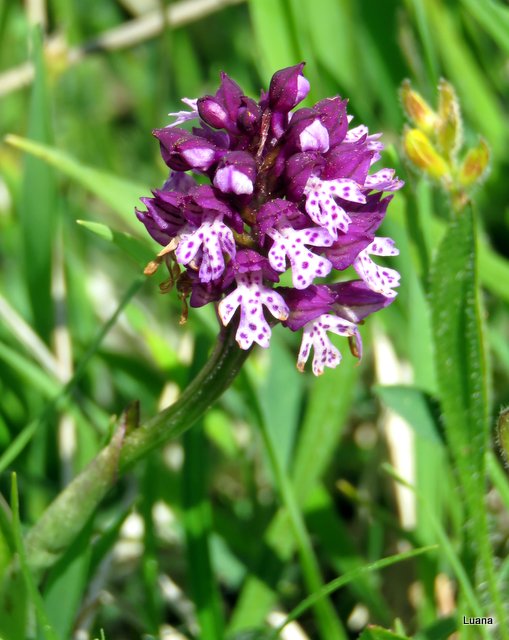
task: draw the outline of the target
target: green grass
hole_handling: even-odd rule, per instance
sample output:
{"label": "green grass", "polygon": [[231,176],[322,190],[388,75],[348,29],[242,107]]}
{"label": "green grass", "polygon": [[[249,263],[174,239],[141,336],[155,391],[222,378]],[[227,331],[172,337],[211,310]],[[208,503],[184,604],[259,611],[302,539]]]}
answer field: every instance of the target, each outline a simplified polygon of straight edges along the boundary
{"label": "green grass", "polygon": [[[301,0],[237,0],[116,49],[85,46],[79,60],[67,65],[65,52],[44,46],[45,37],[60,34],[62,45],[79,48],[133,21],[141,2],[47,0],[48,24],[42,31],[31,23],[28,3],[0,2],[0,533],[0,639],[71,639],[77,630],[101,640],[162,639],[170,628],[185,638],[205,640],[266,640],[297,623],[308,638],[445,640],[455,630],[461,640],[507,636],[509,481],[495,434],[496,415],[509,404],[509,258],[507,84],[509,8],[502,0]],[[337,94],[347,97],[354,122],[384,133],[388,163],[407,181],[392,203],[381,233],[395,238],[402,254],[390,263],[403,274],[397,302],[361,327],[366,353],[359,367],[345,351],[341,366],[316,379],[295,369],[298,336],[275,328],[270,350],[255,350],[231,387],[190,431],[167,443],[164,434],[135,449],[149,419],[189,384],[216,344],[217,322],[212,309],[191,310],[187,325],[179,325],[181,307],[176,295],[158,293],[163,269],[147,281],[141,269],[158,251],[134,216],[134,206],[167,178],[151,129],[168,124],[167,112],[180,109],[180,99],[214,92],[223,69],[256,98],[276,69],[305,60],[312,91],[307,103]],[[482,134],[492,150],[490,173],[474,194],[474,206],[455,219],[444,190],[416,173],[402,155],[401,136],[405,120],[397,92],[405,77],[433,106],[440,76],[454,84],[462,106],[465,140],[471,147]],[[103,463],[92,484],[82,475],[79,494],[62,491],[101,450]],[[463,626],[462,616],[494,616],[500,629]],[[391,436],[390,424],[398,416],[411,439]],[[33,76],[24,82],[20,64],[33,62]],[[200,412],[188,402],[190,416]]]}

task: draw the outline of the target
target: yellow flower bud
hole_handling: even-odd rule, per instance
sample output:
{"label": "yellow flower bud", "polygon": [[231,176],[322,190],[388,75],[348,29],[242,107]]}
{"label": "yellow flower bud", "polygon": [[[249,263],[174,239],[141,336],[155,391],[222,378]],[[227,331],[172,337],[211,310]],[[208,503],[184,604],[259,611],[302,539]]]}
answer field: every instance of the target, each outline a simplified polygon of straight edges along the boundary
{"label": "yellow flower bud", "polygon": [[419,93],[415,91],[411,88],[411,84],[409,80],[404,80],[401,87],[400,94],[401,99],[405,112],[415,125],[419,129],[428,134],[434,131],[438,123],[438,116]]}
{"label": "yellow flower bud", "polygon": [[437,151],[425,133],[417,129],[407,129],[403,133],[403,143],[405,151],[408,157],[413,164],[424,171],[432,177],[438,179],[444,178],[450,176],[450,169],[448,164],[444,159]]}
{"label": "yellow flower bud", "polygon": [[459,183],[465,187],[469,187],[479,182],[485,174],[489,165],[490,155],[489,148],[485,140],[481,138],[478,145],[469,150],[459,169],[458,178]]}
{"label": "yellow flower bud", "polygon": [[463,130],[459,102],[455,91],[452,85],[444,79],[441,79],[439,85],[439,100],[438,117],[437,138],[440,149],[447,157],[454,157],[461,146]]}

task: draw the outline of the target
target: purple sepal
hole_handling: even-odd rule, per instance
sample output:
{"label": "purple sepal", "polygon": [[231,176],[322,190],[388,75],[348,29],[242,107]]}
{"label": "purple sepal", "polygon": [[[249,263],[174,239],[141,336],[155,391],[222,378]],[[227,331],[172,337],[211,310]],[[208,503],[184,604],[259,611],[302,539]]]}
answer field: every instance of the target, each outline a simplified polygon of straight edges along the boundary
{"label": "purple sepal", "polygon": [[147,208],[147,211],[140,211],[136,208],[136,216],[145,226],[150,235],[158,242],[164,246],[173,238],[178,234],[186,222],[181,212],[183,200],[185,196],[175,191],[170,192],[161,190],[153,191],[154,198],[144,197],[140,199]]}
{"label": "purple sepal", "polygon": [[295,204],[287,200],[277,198],[269,201],[261,206],[257,213],[257,225],[260,232],[264,234],[269,230],[275,227],[280,220],[282,216],[284,216],[291,221],[295,219],[303,218],[305,224],[307,220],[300,212]]}
{"label": "purple sepal", "polygon": [[185,194],[197,185],[196,181],[187,173],[179,171],[170,171],[170,174],[160,190],[169,192],[174,191]]}
{"label": "purple sepal", "polygon": [[303,100],[309,94],[309,83],[302,73],[305,62],[300,64],[282,69],[273,75],[270,84],[268,96],[269,105],[272,110],[287,113]]}
{"label": "purple sepal", "polygon": [[159,140],[161,148],[161,154],[166,164],[172,169],[179,171],[186,171],[192,169],[201,171],[205,171],[211,167],[218,159],[218,150],[216,146],[203,138],[194,135],[187,131],[177,128],[154,129],[153,134]]}
{"label": "purple sepal", "polygon": [[334,298],[334,302],[331,308],[336,314],[351,322],[358,323],[369,315],[386,307],[394,301],[395,297],[387,297],[382,294],[372,291],[362,280],[353,280],[330,285],[327,285]]}
{"label": "purple sepal", "polygon": [[226,272],[235,274],[234,275],[257,272],[261,272],[263,277],[264,278],[273,282],[279,282],[279,275],[271,267],[267,258],[261,255],[255,251],[250,249],[244,249],[239,251],[238,251],[234,259],[229,262]]}
{"label": "purple sepal", "polygon": [[295,154],[288,159],[285,170],[285,177],[287,184],[286,194],[289,199],[297,202],[302,198],[307,182],[311,175],[319,173],[321,166],[324,161],[321,155],[317,153],[306,152],[308,153],[299,153]]}
{"label": "purple sepal", "polygon": [[374,234],[381,224],[386,214],[387,208],[393,197],[392,195],[382,198],[382,192],[367,195],[365,204],[357,203],[353,203],[349,204],[349,214],[351,221],[348,231],[367,234],[374,236]]}
{"label": "purple sepal", "polygon": [[192,133],[198,137],[203,138],[214,145],[221,150],[229,150],[231,142],[230,135],[225,131],[215,130],[203,123],[200,127],[192,127]]}
{"label": "purple sepal", "polygon": [[278,287],[277,290],[283,297],[290,310],[290,314],[284,324],[293,331],[297,331],[309,322],[315,319],[321,315],[328,312],[335,300],[334,294],[329,289],[328,285],[311,285],[305,289],[299,290],[294,288]]}
{"label": "purple sepal", "polygon": [[212,302],[215,302],[220,300],[224,292],[226,292],[234,280],[234,276],[230,269],[225,270],[222,277],[218,279],[205,284],[200,281],[197,272],[189,268],[187,272],[192,282],[191,296],[189,301],[191,307],[197,308]]}
{"label": "purple sepal", "polygon": [[346,109],[348,100],[343,100],[339,97],[335,97],[322,100],[316,104],[313,108],[319,115],[322,123],[328,131],[329,135],[330,149],[343,141],[346,135],[348,128],[348,121]]}
{"label": "purple sepal", "polygon": [[243,223],[239,213],[218,197],[221,193],[209,185],[199,185],[190,191],[185,202],[184,213],[185,218],[195,226],[200,226],[204,212],[209,214],[220,215],[229,219],[232,227],[237,232],[241,233],[243,229]]}
{"label": "purple sepal", "polygon": [[342,178],[350,178],[363,185],[365,181],[372,163],[375,151],[369,149],[365,144],[354,143],[352,144],[341,144],[336,146],[327,154],[326,161],[321,173],[321,179],[330,180]]}
{"label": "purple sepal", "polygon": [[345,235],[340,234],[332,246],[324,249],[324,255],[332,264],[335,269],[339,270],[343,270],[351,266],[353,262],[360,252],[368,246],[373,241],[373,236],[351,231],[350,230]]}

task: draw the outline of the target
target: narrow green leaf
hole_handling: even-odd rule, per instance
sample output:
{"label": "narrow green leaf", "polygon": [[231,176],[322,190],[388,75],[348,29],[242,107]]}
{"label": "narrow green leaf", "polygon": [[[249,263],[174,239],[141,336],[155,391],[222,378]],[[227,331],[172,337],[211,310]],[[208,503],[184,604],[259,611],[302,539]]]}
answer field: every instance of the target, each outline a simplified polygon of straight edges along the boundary
{"label": "narrow green leaf", "polygon": [[[24,259],[28,290],[35,325],[42,338],[48,342],[53,326],[53,305],[51,297],[51,283],[53,240],[55,234],[57,208],[55,172],[45,163],[33,156],[28,156],[24,159],[23,180],[20,207],[20,218],[23,231]],[[37,28],[33,30],[32,39],[35,76],[30,105],[28,132],[31,137],[40,142],[48,143],[52,142],[51,111],[49,94],[46,83],[41,31]]]}
{"label": "narrow green leaf", "polygon": [[57,169],[80,184],[112,209],[126,226],[139,234],[141,226],[134,214],[134,208],[140,205],[139,198],[144,195],[148,195],[150,191],[146,185],[138,183],[132,180],[125,180],[113,175],[82,164],[66,153],[53,147],[11,134],[5,137],[7,143],[28,153]]}
{"label": "narrow green leaf", "polygon": [[406,552],[387,557],[358,569],[353,570],[336,579],[331,581],[318,592],[307,598],[291,611],[284,622],[274,632],[272,637],[276,639],[284,627],[290,622],[299,617],[319,600],[336,591],[358,577],[364,574],[374,572],[392,565],[438,549],[438,545],[430,545]]}
{"label": "narrow green leaf", "polygon": [[[58,637],[51,625],[48,618],[41,595],[38,590],[36,585],[36,581],[30,570],[27,555],[22,536],[19,509],[19,502],[16,473],[12,474],[11,504],[13,519],[12,528],[16,547],[19,558],[20,570],[23,576],[28,594],[34,606],[37,619],[43,633],[47,640],[58,640]],[[4,611],[4,616],[8,613]]]}
{"label": "narrow green leaf", "polygon": [[75,222],[104,239],[114,244],[141,266],[144,267],[148,262],[154,258],[155,252],[151,250],[148,244],[127,233],[113,229],[106,225],[95,222],[83,220],[78,220]]}
{"label": "narrow green leaf", "polygon": [[508,7],[492,0],[484,0],[482,3],[477,0],[460,0],[466,9],[476,20],[491,36],[504,51],[509,56],[509,11]]}

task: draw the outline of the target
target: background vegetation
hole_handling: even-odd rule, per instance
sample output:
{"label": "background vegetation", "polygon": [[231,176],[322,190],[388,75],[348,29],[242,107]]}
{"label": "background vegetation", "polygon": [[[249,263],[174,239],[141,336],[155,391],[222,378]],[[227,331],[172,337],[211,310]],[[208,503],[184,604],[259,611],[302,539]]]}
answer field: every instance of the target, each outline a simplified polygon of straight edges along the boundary
{"label": "background vegetation", "polygon": [[[264,639],[312,592],[317,600],[280,633],[284,638],[362,639],[507,637],[509,482],[495,444],[496,414],[509,403],[508,143],[509,7],[497,0],[191,0],[164,3],[157,0],[52,0],[22,3],[0,0],[0,133],[12,135],[0,147],[0,491],[0,571],[6,575],[1,592],[0,637],[122,640],[143,638]],[[190,432],[147,456],[118,480],[71,545],[46,561],[44,572],[24,550],[22,536],[38,522],[52,500],[109,440],[117,417],[137,399],[144,418],[170,403],[200,368],[217,336],[213,310],[192,311],[188,324],[179,327],[180,305],[175,295],[159,294],[156,276],[146,282],[140,271],[156,250],[132,213],[138,197],[161,185],[167,174],[150,130],[165,125],[182,98],[214,92],[222,69],[255,97],[276,69],[303,61],[312,87],[311,101],[339,93],[350,98],[350,112],[373,131],[384,131],[388,164],[408,183],[391,204],[383,232],[395,238],[402,254],[393,264],[403,275],[398,301],[362,327],[367,352],[359,367],[343,345],[344,363],[319,379],[295,371],[298,337],[276,328],[270,350],[253,352],[237,382]],[[400,140],[405,120],[397,92],[405,77],[434,105],[441,75],[455,85],[463,110],[465,139],[471,146],[482,133],[492,151],[490,176],[475,194],[475,221],[469,208],[454,218],[445,191],[414,172],[403,159]],[[382,570],[379,560],[428,545],[437,546]],[[463,616],[493,616],[499,628],[462,626]],[[23,575],[13,582],[7,570],[18,551]],[[319,586],[338,578],[346,584],[324,598]],[[13,134],[48,146],[31,147]]]}

